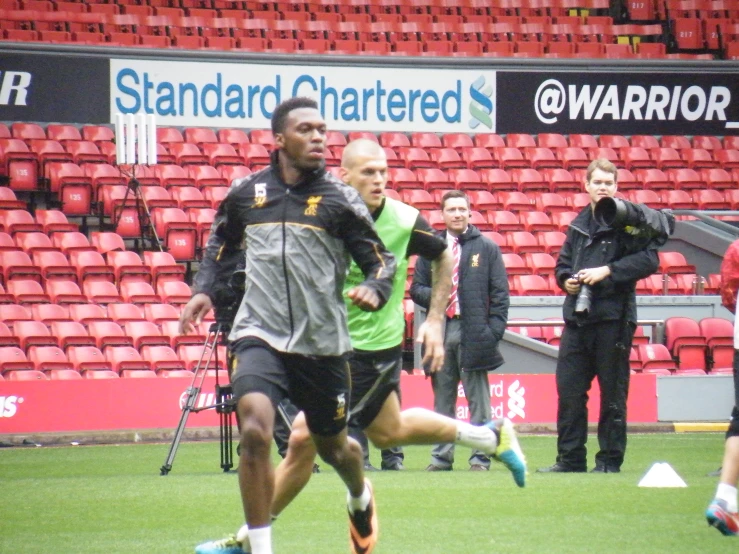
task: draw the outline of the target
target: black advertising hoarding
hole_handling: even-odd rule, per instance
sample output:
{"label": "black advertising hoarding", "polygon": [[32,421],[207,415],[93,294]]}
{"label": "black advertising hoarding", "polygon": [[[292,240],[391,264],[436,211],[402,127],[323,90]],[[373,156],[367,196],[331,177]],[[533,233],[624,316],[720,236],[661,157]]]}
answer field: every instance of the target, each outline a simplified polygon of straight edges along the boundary
{"label": "black advertising hoarding", "polygon": [[607,72],[589,69],[581,72],[497,72],[497,121],[496,132],[501,134],[518,132],[533,133],[589,134],[710,135],[739,135],[739,72],[732,73],[624,72]]}
{"label": "black advertising hoarding", "polygon": [[105,58],[40,54],[12,54],[5,52],[0,55],[0,121],[28,121],[74,123],[108,123],[110,116],[110,99],[109,60]]}

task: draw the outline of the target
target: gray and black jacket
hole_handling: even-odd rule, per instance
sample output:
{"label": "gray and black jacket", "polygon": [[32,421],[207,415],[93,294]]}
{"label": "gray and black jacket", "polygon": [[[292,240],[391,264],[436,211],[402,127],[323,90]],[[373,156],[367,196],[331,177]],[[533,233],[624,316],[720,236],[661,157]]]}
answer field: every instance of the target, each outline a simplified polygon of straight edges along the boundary
{"label": "gray and black jacket", "polygon": [[251,337],[260,339],[279,351],[311,356],[336,356],[351,351],[351,344],[347,328],[347,317],[342,291],[351,255],[367,277],[363,284],[376,290],[383,307],[391,293],[396,264],[394,258],[377,236],[370,214],[358,193],[322,168],[308,174],[295,186],[289,186],[282,180],[275,153],[270,167],[233,183],[230,191],[219,207],[193,289],[195,293],[204,293],[214,298],[213,287],[218,280],[220,270],[234,267],[233,258],[246,252],[245,275],[245,293],[232,327],[230,341]]}

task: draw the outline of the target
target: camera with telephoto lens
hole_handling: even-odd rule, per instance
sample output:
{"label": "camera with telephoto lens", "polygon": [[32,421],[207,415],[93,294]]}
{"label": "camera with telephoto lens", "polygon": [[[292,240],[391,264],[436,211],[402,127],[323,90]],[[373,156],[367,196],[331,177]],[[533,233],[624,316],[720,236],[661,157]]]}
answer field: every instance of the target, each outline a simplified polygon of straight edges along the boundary
{"label": "camera with telephoto lens", "polygon": [[[592,297],[592,287],[586,284],[580,283],[580,290],[577,296],[574,311],[578,316],[587,317],[591,309]],[[579,280],[578,276],[576,275],[572,275],[572,279]]]}
{"label": "camera with telephoto lens", "polygon": [[670,209],[657,210],[642,204],[636,204],[628,201],[610,197],[606,197],[597,202],[594,212],[594,218],[598,224],[616,229],[621,229],[632,235],[643,238],[649,242],[654,242],[654,246],[662,246],[675,229],[675,218]]}

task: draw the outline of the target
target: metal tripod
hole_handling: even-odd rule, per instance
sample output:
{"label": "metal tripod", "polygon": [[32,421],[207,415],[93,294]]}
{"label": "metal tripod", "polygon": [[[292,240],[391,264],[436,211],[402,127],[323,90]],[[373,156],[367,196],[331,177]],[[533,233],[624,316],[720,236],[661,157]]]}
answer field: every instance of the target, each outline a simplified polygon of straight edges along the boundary
{"label": "metal tripod", "polygon": [[208,335],[206,339],[190,385],[186,392],[187,396],[176,431],[164,464],[160,469],[160,474],[165,477],[170,471],[190,413],[195,413],[214,408],[219,415],[220,439],[220,467],[227,473],[233,466],[232,423],[232,415],[235,409],[232,397],[232,389],[230,384],[220,385],[217,372],[215,385],[216,403],[211,405],[196,407],[196,402],[212,359],[215,363],[215,367],[219,367],[217,345],[226,343],[227,334],[230,330],[230,325],[219,323],[213,323],[210,327]]}
{"label": "metal tripod", "polygon": [[120,207],[120,211],[116,215],[114,206],[114,216],[111,223],[116,230],[126,208],[131,206],[128,204],[129,197],[131,193],[138,219],[139,227],[139,237],[142,242],[142,248],[146,249],[146,241],[149,240],[151,248],[164,252],[164,248],[153,224],[152,217],[147,203],[140,188],[140,183],[136,178],[136,165],[132,166],[130,174],[121,170],[121,173],[129,177],[126,190]]}

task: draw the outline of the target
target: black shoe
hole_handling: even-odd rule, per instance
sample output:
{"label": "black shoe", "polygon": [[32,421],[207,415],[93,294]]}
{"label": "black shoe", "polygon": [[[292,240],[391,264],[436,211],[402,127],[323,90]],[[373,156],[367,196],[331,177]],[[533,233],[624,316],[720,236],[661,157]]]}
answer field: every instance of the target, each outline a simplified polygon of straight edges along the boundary
{"label": "black shoe", "polygon": [[443,467],[433,464],[429,464],[426,469],[426,471],[452,471],[452,467],[451,466],[447,467]]}
{"label": "black shoe", "polygon": [[615,466],[605,466],[598,463],[590,473],[620,473],[620,468]]}
{"label": "black shoe", "polygon": [[559,462],[557,462],[551,466],[537,469],[537,473],[582,473],[587,472],[585,468],[580,469],[565,465]]}
{"label": "black shoe", "polygon": [[319,473],[320,473],[320,466],[316,463],[313,464],[312,473],[316,474]]}
{"label": "black shoe", "polygon": [[374,466],[370,463],[366,463],[364,466],[364,471],[367,472],[375,472],[380,471],[379,469]]}
{"label": "black shoe", "polygon": [[489,468],[481,464],[472,464],[470,467],[470,471],[487,471],[490,469]]}
{"label": "black shoe", "polygon": [[382,463],[381,468],[384,471],[403,471],[406,469],[403,464],[403,463],[399,461],[394,463],[388,464]]}

